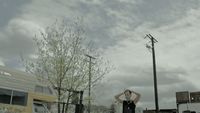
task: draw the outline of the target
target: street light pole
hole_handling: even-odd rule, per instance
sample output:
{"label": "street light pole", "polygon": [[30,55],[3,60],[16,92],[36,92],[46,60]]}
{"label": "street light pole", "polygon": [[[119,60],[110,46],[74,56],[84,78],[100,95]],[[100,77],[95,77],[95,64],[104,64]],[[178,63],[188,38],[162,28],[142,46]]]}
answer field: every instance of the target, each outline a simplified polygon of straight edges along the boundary
{"label": "street light pole", "polygon": [[152,53],[153,67],[154,82],[154,89],[155,97],[155,101],[156,113],[159,113],[159,108],[158,97],[157,82],[156,67],[156,61],[155,56],[154,43],[158,42],[154,37],[149,34],[148,35],[147,34],[145,38],[148,37],[150,39],[151,43],[151,47],[148,45],[145,47],[150,48],[152,49]]}

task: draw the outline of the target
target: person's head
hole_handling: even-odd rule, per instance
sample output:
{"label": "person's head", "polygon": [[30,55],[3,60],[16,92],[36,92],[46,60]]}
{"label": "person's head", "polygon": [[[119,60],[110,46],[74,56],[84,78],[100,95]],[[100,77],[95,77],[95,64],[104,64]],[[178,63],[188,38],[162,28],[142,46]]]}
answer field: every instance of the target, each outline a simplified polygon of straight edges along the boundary
{"label": "person's head", "polygon": [[124,92],[126,100],[130,100],[131,96],[131,91],[128,89],[127,88]]}

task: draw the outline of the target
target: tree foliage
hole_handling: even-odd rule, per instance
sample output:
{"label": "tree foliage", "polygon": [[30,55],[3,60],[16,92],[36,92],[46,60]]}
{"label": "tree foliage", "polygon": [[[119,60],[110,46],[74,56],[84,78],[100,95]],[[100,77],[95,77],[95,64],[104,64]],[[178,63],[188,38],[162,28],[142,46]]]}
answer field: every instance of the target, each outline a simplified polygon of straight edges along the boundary
{"label": "tree foliage", "polygon": [[92,72],[92,86],[96,83],[107,73],[111,70],[111,66],[110,66],[108,61],[104,60],[103,58],[97,50],[93,49],[89,43],[87,45],[87,39],[86,41],[84,30],[81,24],[83,22],[79,20],[69,24],[64,20],[62,21],[57,21],[52,25],[46,28],[44,32],[40,32],[40,35],[35,36],[34,41],[36,44],[37,51],[36,54],[36,58],[32,59],[33,60],[27,59],[23,59],[25,65],[26,71],[30,72],[36,75],[41,82],[45,82],[49,84],[54,87],[59,87],[56,91],[58,97],[58,101],[65,101],[69,102],[70,97],[71,93],[70,92],[66,93],[67,89],[76,90],[85,90],[88,86],[88,80],[89,80],[88,76],[89,70],[88,65],[88,60],[85,54],[92,54],[96,58],[92,67],[91,74]]}

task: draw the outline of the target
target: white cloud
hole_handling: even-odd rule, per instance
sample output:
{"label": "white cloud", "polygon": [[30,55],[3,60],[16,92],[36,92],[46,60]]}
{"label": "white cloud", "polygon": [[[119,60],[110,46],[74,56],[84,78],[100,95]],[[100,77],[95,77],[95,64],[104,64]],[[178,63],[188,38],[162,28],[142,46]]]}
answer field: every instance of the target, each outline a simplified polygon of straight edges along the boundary
{"label": "white cloud", "polygon": [[[43,1],[34,0],[27,4],[21,6],[20,13],[15,17],[10,18],[7,25],[0,33],[0,54],[2,58],[11,61],[19,52],[23,51],[29,56],[33,55],[34,47],[33,48],[31,37],[40,30],[44,30],[45,27],[51,25],[56,19],[65,18],[69,23],[76,17],[83,17],[87,36],[89,40],[93,40],[98,47],[105,48],[105,56],[118,68],[113,72],[106,76],[105,80],[97,89],[99,100],[96,101],[103,104],[113,101],[113,96],[121,91],[125,88],[133,88],[142,94],[141,103],[140,101],[139,106],[152,108],[154,106],[152,66],[152,62],[151,53],[144,47],[148,40],[143,39],[146,34],[151,33],[159,42],[155,44],[156,48],[156,54],[160,100],[161,107],[163,106],[174,107],[174,95],[177,90],[197,90],[199,85],[200,62],[198,49],[200,44],[199,34],[200,24],[199,20],[200,16],[200,9],[197,8],[198,4],[196,0],[186,1],[176,1],[144,0],[82,0],[41,0]],[[2,61],[0,64],[5,64]]]}
{"label": "white cloud", "polygon": [[[199,15],[200,9],[190,9],[186,14],[186,16],[172,24],[167,25],[158,27],[154,27],[154,23],[145,23],[136,28],[132,32],[124,33],[126,35],[130,33],[133,34],[132,38],[126,38],[114,46],[109,48],[106,52],[107,57],[111,59],[114,64],[118,66],[115,73],[112,74],[108,77],[111,83],[125,83],[123,84],[115,84],[122,90],[123,87],[132,87],[137,90],[142,94],[141,104],[138,104],[144,107],[149,107],[151,108],[155,105],[152,103],[154,100],[154,95],[147,92],[153,91],[152,62],[151,53],[146,50],[145,45],[148,40],[144,41],[143,37],[150,32],[159,41],[155,45],[156,48],[157,72],[159,88],[159,95],[160,99],[159,101],[161,108],[176,108],[175,99],[175,91],[187,90],[192,91],[199,90],[199,78],[198,73],[200,72],[199,68],[200,66],[198,49],[200,44],[200,39],[197,37],[200,35],[198,31],[200,28]],[[123,33],[123,29],[126,29],[127,27],[123,28],[124,24],[122,24],[119,28],[118,33]],[[146,83],[149,86],[145,86]],[[113,28],[117,30],[118,28]],[[149,99],[148,101],[145,99]]]}
{"label": "white cloud", "polygon": [[41,31],[44,31],[44,28],[43,28],[39,25],[33,21],[28,20],[24,20],[20,18],[19,19],[17,18],[12,20],[11,20],[8,25],[6,30],[8,30],[6,31],[10,34],[20,34],[26,36],[28,38],[32,38]]}
{"label": "white cloud", "polygon": [[33,52],[34,52],[33,37],[41,31],[43,31],[42,27],[41,27],[32,21],[25,20],[18,18],[17,18],[10,20],[10,21],[5,29],[1,32],[0,33],[1,37],[0,41],[1,40],[0,44],[1,50],[0,48],[1,52],[0,55],[6,59],[9,59],[13,57],[14,56],[18,56],[22,53],[25,55],[29,54]]}

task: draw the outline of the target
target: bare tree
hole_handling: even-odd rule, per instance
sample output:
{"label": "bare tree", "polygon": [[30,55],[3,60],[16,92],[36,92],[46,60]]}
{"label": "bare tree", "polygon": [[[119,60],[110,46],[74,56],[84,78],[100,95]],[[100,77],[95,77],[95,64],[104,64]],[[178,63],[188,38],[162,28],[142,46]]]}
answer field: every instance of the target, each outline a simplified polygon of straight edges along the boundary
{"label": "bare tree", "polygon": [[[79,20],[69,24],[65,21],[57,21],[52,25],[46,28],[45,32],[41,32],[39,36],[35,36],[34,41],[36,42],[37,48],[36,58],[32,60],[23,59],[25,65],[26,71],[30,72],[37,75],[38,79],[43,82],[47,80],[49,84],[56,88],[57,95],[58,99],[58,102],[67,102],[66,109],[66,113],[68,109],[68,104],[71,96],[71,92],[67,92],[66,88],[67,89],[76,90],[85,90],[88,86],[88,64],[85,54],[93,54],[96,58],[94,63],[92,67],[92,85],[96,84],[103,76],[111,70],[111,67],[108,62],[101,57],[97,50],[91,48],[90,44],[86,44],[86,40],[84,31],[81,25],[82,22]],[[58,113],[60,113],[60,108],[62,107],[58,103]]]}

